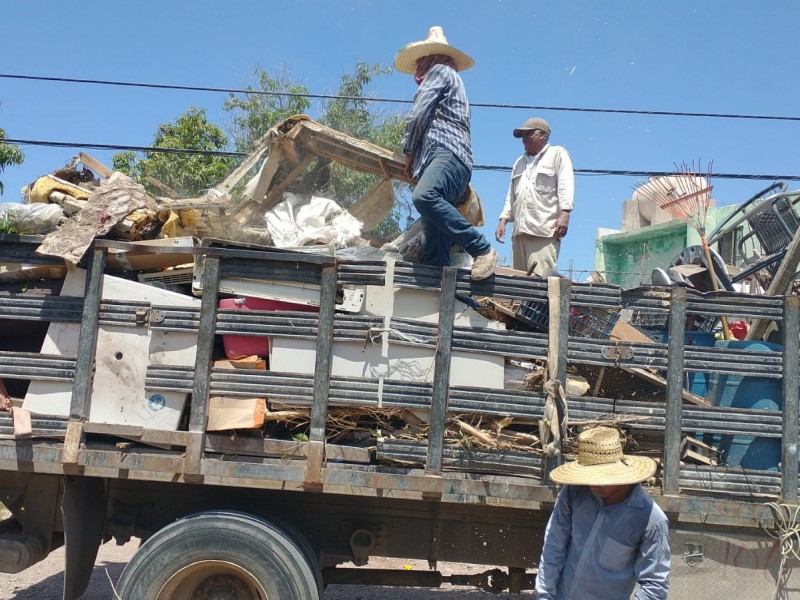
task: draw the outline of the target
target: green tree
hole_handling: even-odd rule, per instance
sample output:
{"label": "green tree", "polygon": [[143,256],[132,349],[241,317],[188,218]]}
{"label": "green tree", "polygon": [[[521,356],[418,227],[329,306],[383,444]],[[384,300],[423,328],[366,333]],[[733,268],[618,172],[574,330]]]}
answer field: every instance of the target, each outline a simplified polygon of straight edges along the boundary
{"label": "green tree", "polygon": [[[132,152],[122,152],[113,156],[114,169],[123,172],[140,183],[149,191],[156,194],[163,194],[163,190],[153,184],[149,178],[154,178],[184,196],[198,195],[225,177],[230,170],[233,163],[232,158],[201,154],[190,154],[155,152],[144,152],[141,158]],[[228,145],[228,139],[220,127],[209,122],[204,109],[190,107],[187,111],[172,122],[160,124],[154,139],[153,148],[172,148],[208,151],[224,151]]]}
{"label": "green tree", "polygon": [[233,138],[235,147],[238,151],[249,152],[253,146],[272,126],[293,115],[306,113],[311,105],[306,87],[293,82],[289,71],[285,66],[276,74],[271,74],[257,66],[254,75],[257,85],[247,85],[245,94],[231,94],[224,104],[224,110],[232,115],[229,130]]}
{"label": "green tree", "polygon": [[[21,165],[24,159],[24,155],[21,149],[14,145],[5,143],[6,135],[4,130],[0,127],[0,173],[2,173],[7,166]],[[1,180],[0,182],[0,195],[2,195],[4,191],[4,186]]]}
{"label": "green tree", "polygon": [[[367,90],[374,78],[392,73],[391,69],[377,64],[358,62],[351,73],[341,76],[336,98],[323,102],[320,121],[327,126],[357,138],[365,140],[400,154],[404,130],[404,123],[400,115],[383,113],[375,110],[367,95]],[[344,207],[350,207],[367,192],[377,180],[378,176],[352,170],[334,163],[331,167],[331,173],[323,192]],[[400,230],[400,221],[403,213],[410,211],[410,204],[406,197],[407,186],[398,184],[395,188],[395,194],[400,200],[389,215],[371,233],[382,238],[394,237]]]}
{"label": "green tree", "polygon": [[[377,77],[391,73],[391,69],[380,65],[358,62],[352,71],[341,76],[335,98],[312,105],[306,87],[295,83],[286,67],[276,74],[271,74],[258,67],[254,74],[256,86],[249,86],[244,94],[232,94],[225,103],[224,109],[231,114],[230,131],[238,151],[250,151],[255,143],[275,124],[286,118],[300,113],[315,114],[320,122],[334,129],[399,153],[403,135],[403,122],[401,116],[377,111],[367,95],[369,87]],[[356,171],[337,164],[321,160],[310,169],[310,174],[302,181],[308,190],[333,199],[342,206],[349,207],[364,195],[377,180],[377,176]],[[399,232],[402,214],[410,212],[410,202],[407,198],[407,186],[398,184],[395,192],[400,201],[390,215],[370,233],[386,239]]]}

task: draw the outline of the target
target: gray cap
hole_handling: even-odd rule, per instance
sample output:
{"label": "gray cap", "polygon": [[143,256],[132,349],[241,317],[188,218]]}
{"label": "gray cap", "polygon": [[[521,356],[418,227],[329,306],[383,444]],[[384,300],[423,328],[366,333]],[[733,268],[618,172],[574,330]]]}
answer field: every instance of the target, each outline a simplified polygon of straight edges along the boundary
{"label": "gray cap", "polygon": [[528,131],[537,129],[542,130],[549,134],[551,131],[549,124],[543,118],[529,118],[521,128],[515,129],[513,131],[514,138],[521,138],[524,131]]}

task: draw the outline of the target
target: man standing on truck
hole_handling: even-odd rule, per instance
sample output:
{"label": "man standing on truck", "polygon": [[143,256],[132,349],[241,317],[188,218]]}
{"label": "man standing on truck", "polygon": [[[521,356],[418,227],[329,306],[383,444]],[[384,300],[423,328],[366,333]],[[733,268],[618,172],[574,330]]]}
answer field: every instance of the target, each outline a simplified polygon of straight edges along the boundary
{"label": "man standing on truck", "polygon": [[574,198],[574,173],[570,155],[564,147],[548,144],[551,131],[548,122],[541,118],[530,118],[519,128],[513,130],[514,137],[522,139],[525,153],[517,159],[512,169],[511,181],[495,235],[497,242],[504,243],[506,224],[512,221],[512,265],[514,269],[545,276],[556,269],[561,240],[567,234]]}
{"label": "man standing on truck", "polygon": [[405,159],[405,176],[417,182],[411,197],[420,214],[423,232],[423,263],[440,267],[450,265],[450,248],[452,243],[459,244],[474,260],[471,274],[472,280],[484,280],[493,274],[497,260],[497,254],[488,241],[456,208],[464,196],[471,178],[472,160],[470,125],[470,108],[463,82],[458,72],[474,66],[474,59],[448,44],[441,27],[431,27],[427,40],[407,44],[396,55],[395,66],[399,72],[413,74],[418,87],[405,129],[403,148]]}
{"label": "man standing on truck", "polygon": [[640,485],[655,473],[656,463],[648,457],[623,455],[620,435],[614,428],[596,427],[583,432],[578,439],[578,460],[559,466],[550,473],[550,480],[565,486],[560,491],[547,526],[536,581],[537,600],[629,600],[636,584],[640,586],[634,600],[663,600],[667,598],[670,555],[667,517]]}

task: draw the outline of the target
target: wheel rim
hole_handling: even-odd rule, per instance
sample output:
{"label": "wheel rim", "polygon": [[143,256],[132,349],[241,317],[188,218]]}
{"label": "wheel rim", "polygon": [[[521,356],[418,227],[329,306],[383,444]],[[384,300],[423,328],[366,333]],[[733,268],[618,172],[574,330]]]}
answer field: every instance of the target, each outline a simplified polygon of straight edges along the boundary
{"label": "wheel rim", "polygon": [[159,592],[156,600],[268,600],[268,596],[264,588],[250,571],[239,565],[224,561],[214,561],[210,560],[195,562],[172,574]]}

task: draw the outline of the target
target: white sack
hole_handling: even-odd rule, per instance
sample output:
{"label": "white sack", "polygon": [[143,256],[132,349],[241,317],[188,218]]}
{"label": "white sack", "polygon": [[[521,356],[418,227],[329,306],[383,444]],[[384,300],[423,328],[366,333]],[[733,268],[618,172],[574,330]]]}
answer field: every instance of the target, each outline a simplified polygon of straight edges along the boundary
{"label": "white sack", "polygon": [[30,204],[8,203],[0,203],[0,223],[8,223],[13,229],[15,233],[37,235],[48,233],[56,229],[66,219],[62,207],[56,204],[48,204],[38,203]]}
{"label": "white sack", "polygon": [[266,224],[274,245],[279,248],[315,244],[326,244],[333,243],[336,248],[346,247],[352,240],[361,234],[362,223],[356,219],[332,200],[319,197],[303,198],[291,193],[284,193],[284,200],[265,214]]}

